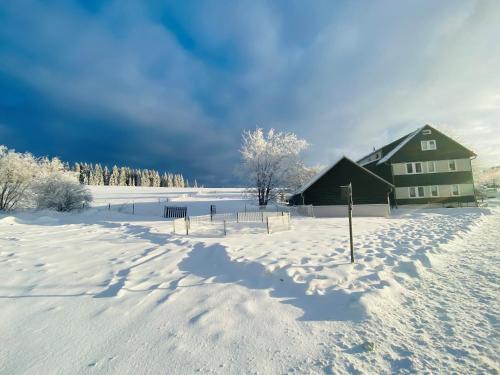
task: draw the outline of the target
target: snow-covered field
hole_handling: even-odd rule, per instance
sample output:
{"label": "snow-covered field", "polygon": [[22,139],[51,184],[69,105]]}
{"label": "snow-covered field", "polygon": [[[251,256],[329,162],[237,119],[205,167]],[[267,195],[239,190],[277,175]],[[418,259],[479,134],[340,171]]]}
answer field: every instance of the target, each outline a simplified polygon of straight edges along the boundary
{"label": "snow-covered field", "polygon": [[391,218],[354,218],[356,264],[350,265],[347,221],[343,219],[292,218],[292,230],[268,235],[263,224],[229,224],[227,237],[223,236],[220,224],[194,226],[190,236],[172,234],[172,224],[161,217],[164,205],[187,205],[190,216],[208,214],[210,204],[216,204],[219,213],[253,208],[240,189],[177,190],[161,188],[94,187],[95,207],[80,213],[23,212],[0,217],[0,374],[90,374],[94,373],[141,374],[242,373],[246,374],[303,373],[364,374],[409,373],[499,373],[499,293],[500,207],[480,209],[398,210]]}

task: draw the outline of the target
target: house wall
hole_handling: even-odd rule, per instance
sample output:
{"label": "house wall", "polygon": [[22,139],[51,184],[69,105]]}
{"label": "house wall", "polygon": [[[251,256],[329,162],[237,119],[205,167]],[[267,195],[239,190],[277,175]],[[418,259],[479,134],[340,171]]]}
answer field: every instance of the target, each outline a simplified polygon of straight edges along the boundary
{"label": "house wall", "polygon": [[[445,198],[450,197],[455,198],[458,196],[452,196],[451,191],[451,185],[437,185],[439,194],[437,198]],[[460,193],[459,196],[474,196],[474,188],[473,184],[458,184]],[[395,191],[396,199],[421,199],[419,198],[410,198],[409,191],[409,187],[396,187]],[[425,193],[425,198],[436,198],[431,196],[431,186],[415,185],[416,186],[423,186]]]}
{"label": "house wall", "polygon": [[[388,217],[390,214],[390,207],[388,203],[386,204],[371,204],[353,205],[353,217]],[[327,206],[313,206],[314,217],[348,217],[348,207],[345,205],[329,205]]]}
{"label": "house wall", "polygon": [[[413,204],[440,204],[452,202],[474,202],[474,184],[470,159],[474,154],[458,143],[442,133],[430,127],[425,127],[397,152],[390,160],[392,172],[392,183],[396,186],[394,194],[395,201],[398,205]],[[418,187],[423,186],[425,190],[425,197],[410,198],[408,187]],[[418,162],[422,163],[422,173],[407,173],[406,163],[414,163]],[[423,150],[420,142],[432,140],[436,142],[436,150]],[[451,196],[451,185],[459,185],[460,192],[459,196]],[[438,186],[439,196],[433,197],[430,191],[430,186]],[[449,160],[454,160],[457,168],[451,172],[449,165]],[[429,162],[434,162],[435,172],[429,172]],[[423,133],[430,130],[430,134]]]}
{"label": "house wall", "polygon": [[321,206],[342,205],[346,204],[346,198],[342,197],[341,190],[341,186],[352,183],[353,191],[353,200],[354,204],[386,204],[388,195],[392,188],[391,186],[353,162],[348,159],[343,158],[319,179],[302,193],[303,197],[298,194],[291,198],[290,203],[296,205],[308,205]]}
{"label": "house wall", "polygon": [[[449,165],[449,160],[436,160],[432,161],[420,161],[422,164],[422,173],[445,173],[450,172]],[[471,171],[470,159],[451,159],[455,161],[456,167],[456,172]],[[394,175],[407,175],[406,163],[393,163],[392,166]],[[429,163],[434,161],[435,172],[429,172]],[[416,172],[412,174],[417,174]]]}

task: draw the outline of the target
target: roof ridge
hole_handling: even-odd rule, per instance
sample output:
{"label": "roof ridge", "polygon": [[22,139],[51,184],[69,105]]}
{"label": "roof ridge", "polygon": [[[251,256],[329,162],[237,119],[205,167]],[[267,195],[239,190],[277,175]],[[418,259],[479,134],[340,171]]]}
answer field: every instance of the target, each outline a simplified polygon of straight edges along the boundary
{"label": "roof ridge", "polygon": [[293,193],[294,195],[302,193],[310,187],[334,167],[342,160],[345,159],[383,182],[392,187],[396,186],[394,185],[358,163],[348,157],[343,155],[334,163],[326,167],[320,172],[312,178],[305,184],[300,188]]}

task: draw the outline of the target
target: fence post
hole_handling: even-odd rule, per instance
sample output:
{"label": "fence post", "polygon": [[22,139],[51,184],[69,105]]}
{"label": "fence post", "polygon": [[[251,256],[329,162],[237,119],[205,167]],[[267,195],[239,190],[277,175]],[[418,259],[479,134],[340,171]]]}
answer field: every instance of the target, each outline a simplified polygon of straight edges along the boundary
{"label": "fence post", "polygon": [[135,204],[133,201],[132,206],[132,214],[135,214]]}
{"label": "fence post", "polygon": [[225,237],[227,235],[226,226],[226,220],[223,220],[224,234]]}
{"label": "fence post", "polygon": [[239,223],[239,212],[237,212],[237,223]]}
{"label": "fence post", "polygon": [[110,203],[108,203],[108,211],[110,211],[110,207],[111,207]]}
{"label": "fence post", "polygon": [[264,222],[264,213],[265,212],[261,211],[261,221]]}
{"label": "fence post", "polygon": [[189,235],[189,217],[185,217],[186,234],[187,235]]}
{"label": "fence post", "polygon": [[267,217],[267,233],[270,234],[269,221],[269,217]]}

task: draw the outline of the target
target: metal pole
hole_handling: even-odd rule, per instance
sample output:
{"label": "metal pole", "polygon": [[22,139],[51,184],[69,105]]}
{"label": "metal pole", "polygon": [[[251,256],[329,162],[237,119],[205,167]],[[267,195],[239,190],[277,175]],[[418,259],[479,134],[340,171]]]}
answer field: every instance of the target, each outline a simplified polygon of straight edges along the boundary
{"label": "metal pole", "polygon": [[348,198],[349,199],[348,204],[349,228],[350,236],[350,245],[351,263],[354,263],[354,254],[353,243],[352,222],[352,212],[353,208],[352,191],[352,185],[350,182],[348,190],[349,193]]}
{"label": "metal pole", "polygon": [[269,225],[269,217],[267,217],[267,233],[270,234]]}

